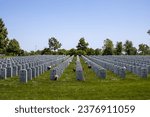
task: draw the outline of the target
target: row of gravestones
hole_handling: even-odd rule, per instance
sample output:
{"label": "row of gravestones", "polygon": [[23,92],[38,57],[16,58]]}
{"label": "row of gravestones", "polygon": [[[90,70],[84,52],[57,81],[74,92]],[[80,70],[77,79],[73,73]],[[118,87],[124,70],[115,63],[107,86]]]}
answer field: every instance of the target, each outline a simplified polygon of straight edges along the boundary
{"label": "row of gravestones", "polygon": [[0,73],[1,78],[5,79],[6,77],[10,77],[19,75],[19,71],[22,69],[26,69],[38,66],[39,65],[41,65],[37,62],[33,62],[33,61],[30,63],[23,63],[23,64],[12,62],[13,63],[9,62],[1,64],[0,65],[0,70],[1,68]]}
{"label": "row of gravestones", "polygon": [[150,74],[150,64],[145,64],[144,66],[143,61],[141,65],[141,63],[136,63],[132,61],[132,63],[129,59],[128,61],[122,61],[123,63],[123,65],[124,63],[128,71],[132,72],[132,73],[136,74],[141,77],[146,78],[148,74],[149,72]]}
{"label": "row of gravestones", "polygon": [[[138,59],[140,58],[138,57],[142,58],[140,57],[142,56],[135,56],[133,59],[133,56],[129,57],[131,56],[124,57],[126,56],[119,56],[121,57],[116,56],[112,56],[112,57],[98,57],[102,59],[103,58],[103,59],[108,61],[108,60],[112,62],[116,62],[114,63],[118,65],[123,65],[127,64],[135,66],[146,67],[148,71],[149,74],[150,72],[150,57],[146,56],[147,57],[143,56],[143,59]],[[147,61],[144,60],[147,59]],[[149,62],[148,60],[149,57]],[[131,61],[130,59],[131,57]]]}
{"label": "row of gravestones", "polygon": [[37,65],[44,64],[42,63],[48,62],[53,60],[57,60],[57,57],[55,57],[51,58],[51,55],[48,59],[44,56],[33,56],[29,57],[23,57],[17,58],[19,57],[15,58],[17,57],[11,58],[7,59],[9,60],[6,59],[2,61],[1,60],[1,65],[3,69],[5,67],[6,69],[6,67],[18,65],[18,64],[21,65],[29,64],[30,67],[34,65],[34,66]]}
{"label": "row of gravestones", "polygon": [[[41,64],[47,61],[50,61],[61,57],[57,55],[58,56],[54,55],[53,56],[51,55],[41,55],[43,56],[39,55],[41,56],[32,56],[20,57],[16,57],[4,59],[0,60],[0,64],[14,64],[12,65],[19,64],[32,63],[33,62],[39,64]],[[63,57],[65,56],[60,56]]]}
{"label": "row of gravestones", "polygon": [[138,63],[139,62],[144,64],[147,63],[145,64],[150,63],[150,56],[145,56],[139,55],[141,56],[114,56],[113,58],[118,60],[119,58],[121,60],[122,59],[126,61],[137,62]]}
{"label": "row of gravestones", "polygon": [[[123,63],[135,66],[148,67],[149,68],[148,71],[150,74],[150,58],[147,56],[147,57],[143,57],[143,59],[139,59],[139,56],[135,56],[134,58],[129,56],[125,58],[123,57],[125,56],[120,57],[115,56],[107,58],[105,59],[111,59],[111,61],[115,61],[121,63],[119,64]],[[148,57],[149,59],[149,60],[148,62]],[[131,57],[131,61],[130,59]]]}
{"label": "row of gravestones", "polygon": [[108,62],[101,60],[91,56],[87,56],[87,58],[91,60],[104,68],[111,71],[115,74],[121,77],[121,78],[125,78],[126,76],[126,69],[123,67],[118,66]]}
{"label": "row of gravestones", "polygon": [[129,71],[143,78],[147,78],[148,73],[150,73],[150,65],[146,65],[144,67],[142,63],[142,65],[139,64],[137,65],[122,61],[121,63],[119,60],[115,59],[115,60],[114,62],[111,58],[110,60],[111,57],[110,56],[107,58],[105,57],[105,60],[104,59],[104,58],[99,56],[100,57],[96,57],[97,59],[102,60],[101,58],[103,58],[104,62],[105,61],[112,63],[118,66],[125,67],[127,71]]}
{"label": "row of gravestones", "polygon": [[[115,64],[116,67],[116,65],[119,66],[127,68],[125,69],[143,78],[146,78],[148,74],[148,70],[149,68],[147,65],[146,67],[140,66],[131,65],[126,63],[123,63],[123,60],[121,64],[121,62],[113,61],[110,60],[111,57],[109,56],[108,60],[109,59],[108,61],[106,57],[105,56],[105,60],[103,60],[114,64]],[[102,60],[101,59],[100,57],[98,58],[96,59],[98,59]]]}
{"label": "row of gravestones", "polygon": [[92,69],[96,74],[97,76],[104,79],[105,77],[106,79],[106,69],[105,69],[99,65],[87,58],[88,57],[83,56],[82,57],[85,62],[86,63],[87,63],[89,68],[93,68]]}
{"label": "row of gravestones", "polygon": [[[30,61],[19,62],[23,59],[21,56],[20,58],[17,62],[14,58],[10,58],[7,60],[6,58],[5,61],[1,62],[0,66],[1,65],[0,67],[3,68],[5,68],[15,66],[21,65],[23,68],[26,67],[30,67],[35,66],[41,64],[40,62],[33,59],[33,60],[29,62]],[[25,57],[23,58],[25,59]],[[27,58],[28,58],[28,57],[27,56]],[[32,57],[31,56],[31,58],[32,58]]]}
{"label": "row of gravestones", "polygon": [[84,81],[85,80],[84,77],[82,65],[81,65],[79,56],[77,54],[76,67],[76,79],[80,81]]}
{"label": "row of gravestones", "polygon": [[[20,81],[23,82],[27,83],[28,80],[32,80],[32,78],[34,78],[42,74],[43,73],[45,73],[40,71],[44,70],[42,68],[44,67],[41,67],[41,65],[38,66],[34,68],[29,69],[31,70],[27,69],[24,69],[20,70],[20,73],[19,78],[20,76]],[[48,69],[50,68],[57,65],[61,63],[66,59],[69,57],[63,57],[61,58],[60,58],[56,60],[47,62],[43,64],[41,64],[45,66],[44,69],[45,67],[44,71],[50,70]],[[28,77],[32,76],[31,77],[31,78]]]}
{"label": "row of gravestones", "polygon": [[[37,62],[34,62],[34,59],[32,62],[28,63],[24,63],[22,64],[18,63],[12,64],[15,62],[10,63],[12,62],[10,62],[6,64],[2,64],[2,67],[0,69],[0,77],[1,79],[5,79],[9,77],[16,76],[20,75],[19,76],[21,82],[27,82],[27,79],[31,79],[36,77],[40,74],[41,74],[45,71],[46,71],[48,66],[52,65],[52,66],[61,62],[67,58],[67,55],[66,57],[62,56],[60,56],[60,59],[56,59],[48,61],[46,61],[41,63]],[[21,70],[25,70],[26,71],[21,71]],[[54,61],[54,65],[53,63]],[[25,80],[24,78],[25,76]],[[26,75],[23,75],[24,74]]]}
{"label": "row of gravestones", "polygon": [[55,67],[49,72],[51,72],[50,75],[50,80],[58,80],[61,76],[65,69],[66,68],[67,68],[70,63],[71,63],[74,56],[72,56],[70,57],[64,61],[60,64],[57,64],[59,65]]}
{"label": "row of gravestones", "polygon": [[[104,59],[108,59],[114,61],[121,61],[119,62],[124,61],[130,62],[133,63],[131,62],[135,63],[133,62],[137,63],[135,62],[143,64],[146,63],[146,64],[150,63],[150,57],[149,56],[128,56],[126,55],[122,56],[118,56],[114,55],[116,56],[98,56]],[[142,59],[140,58],[142,57]]]}

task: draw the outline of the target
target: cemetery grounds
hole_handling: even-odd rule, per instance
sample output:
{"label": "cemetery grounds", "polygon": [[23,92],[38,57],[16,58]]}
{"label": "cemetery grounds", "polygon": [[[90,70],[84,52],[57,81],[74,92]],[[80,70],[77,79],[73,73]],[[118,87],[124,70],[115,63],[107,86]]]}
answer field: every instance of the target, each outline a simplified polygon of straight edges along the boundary
{"label": "cemetery grounds", "polygon": [[88,68],[88,66],[82,58],[80,58],[80,61],[83,68],[85,81],[80,81],[76,80],[76,72],[73,71],[76,65],[76,57],[74,57],[72,62],[69,65],[64,71],[60,78],[56,81],[50,80],[50,70],[47,71],[39,76],[35,78],[34,78],[26,83],[21,83],[18,77],[18,76],[13,77],[5,79],[0,79],[0,99],[3,100],[149,100],[150,98],[150,75],[149,73],[147,78],[142,78],[137,75],[130,72],[126,72],[126,78],[121,78],[117,75],[107,70],[106,73],[107,75],[105,79],[102,79],[97,76],[93,70]]}

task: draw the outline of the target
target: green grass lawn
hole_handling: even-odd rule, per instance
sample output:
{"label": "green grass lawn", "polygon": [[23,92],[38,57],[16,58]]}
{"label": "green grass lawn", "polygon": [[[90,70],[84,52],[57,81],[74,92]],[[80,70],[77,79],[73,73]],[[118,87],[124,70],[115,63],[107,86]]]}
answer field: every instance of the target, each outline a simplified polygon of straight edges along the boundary
{"label": "green grass lawn", "polygon": [[90,69],[89,70],[87,66],[81,58],[81,62],[84,70],[84,73],[85,81],[77,81],[75,72],[73,72],[73,68],[75,68],[75,59],[76,61],[75,57],[73,61],[64,72],[60,79],[57,81],[51,81],[50,78],[50,71],[48,71],[36,78],[35,78],[31,81],[30,81],[26,84],[20,83],[18,77],[9,78],[5,80],[0,80],[0,99],[2,100],[6,100],[10,99],[15,100],[38,100],[36,99],[43,100],[55,100],[53,99],[60,100],[102,100],[100,99],[107,100],[121,100],[123,99],[128,100],[133,100],[150,99],[150,74],[147,79],[143,79],[133,74],[128,72],[126,76],[126,79],[122,79],[111,72],[107,70],[107,77],[106,79],[102,79],[98,78],[94,72]]}

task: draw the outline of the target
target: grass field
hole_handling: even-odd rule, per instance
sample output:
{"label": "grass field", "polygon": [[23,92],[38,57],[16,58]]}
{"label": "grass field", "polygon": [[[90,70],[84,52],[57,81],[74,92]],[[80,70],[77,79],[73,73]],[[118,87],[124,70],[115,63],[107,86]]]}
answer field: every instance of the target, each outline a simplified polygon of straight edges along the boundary
{"label": "grass field", "polygon": [[100,99],[107,100],[137,100],[141,100],[150,99],[150,74],[147,79],[143,79],[133,74],[128,72],[126,76],[126,79],[122,79],[111,72],[107,70],[107,78],[103,80],[97,77],[95,73],[90,69],[89,70],[87,66],[81,58],[81,62],[84,70],[85,81],[77,81],[75,71],[74,73],[72,69],[75,67],[75,57],[73,61],[64,72],[60,79],[57,81],[51,81],[50,78],[50,71],[48,71],[40,76],[30,81],[26,84],[20,83],[18,77],[9,78],[5,80],[0,80],[0,99],[3,100],[55,100],[102,100]]}

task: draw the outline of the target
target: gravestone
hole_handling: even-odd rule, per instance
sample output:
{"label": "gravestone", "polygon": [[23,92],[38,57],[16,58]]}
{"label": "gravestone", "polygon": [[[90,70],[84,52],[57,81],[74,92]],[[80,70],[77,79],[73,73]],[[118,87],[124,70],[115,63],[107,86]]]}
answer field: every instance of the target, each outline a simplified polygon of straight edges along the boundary
{"label": "gravestone", "polygon": [[29,68],[27,70],[27,78],[28,80],[32,80],[32,70],[33,69]]}
{"label": "gravestone", "polygon": [[37,67],[39,66],[35,67],[36,71],[36,77],[40,76],[39,75],[39,67]]}
{"label": "gravestone", "polygon": [[114,65],[114,70],[113,70],[115,74],[118,74],[119,71],[117,65]]}
{"label": "gravestone", "polygon": [[29,68],[29,64],[27,62],[25,65],[25,69],[28,69]]}
{"label": "gravestone", "polygon": [[16,76],[18,75],[18,67],[16,66],[14,66],[12,67],[13,71],[13,74],[11,75]]}
{"label": "gravestone", "polygon": [[136,71],[136,66],[133,66],[133,73],[136,74],[137,74]]}
{"label": "gravestone", "polygon": [[136,72],[138,76],[141,76],[141,67],[140,66],[136,66]]}
{"label": "gravestone", "polygon": [[30,69],[32,69],[32,78],[36,78],[36,69],[34,67]]}
{"label": "gravestone", "polygon": [[148,71],[149,74],[150,72],[150,65],[147,65]]}
{"label": "gravestone", "polygon": [[76,79],[82,81],[84,80],[83,73],[83,71],[81,70],[77,70],[76,68]]}
{"label": "gravestone", "polygon": [[7,77],[12,77],[12,67],[8,67],[6,68],[7,72]]}
{"label": "gravestone", "polygon": [[106,79],[106,73],[105,69],[99,69],[99,73],[98,71],[99,74],[98,75],[99,77],[104,79],[105,77]]}
{"label": "gravestone", "polygon": [[76,67],[76,79],[80,81],[84,80],[83,71],[82,66],[80,62],[79,56],[77,56]]}
{"label": "gravestone", "polygon": [[26,68],[25,64],[22,64],[22,69],[26,69]]}
{"label": "gravestone", "polygon": [[50,80],[57,80],[55,76],[56,76],[56,69],[52,69],[50,75]]}
{"label": "gravestone", "polygon": [[125,78],[126,76],[126,72],[125,68],[121,67],[119,70],[119,75],[121,78]]}
{"label": "gravestone", "polygon": [[22,65],[18,64],[18,75],[20,75],[20,70],[22,70]]}
{"label": "gravestone", "polygon": [[27,83],[28,79],[27,78],[27,70],[23,69],[21,70],[20,71],[20,82]]}
{"label": "gravestone", "polygon": [[42,73],[44,73],[44,65],[42,65]]}
{"label": "gravestone", "polygon": [[42,66],[39,66],[39,75],[43,74],[42,73]]}
{"label": "gravestone", "polygon": [[6,68],[2,68],[1,70],[0,68],[0,78],[2,79],[6,79],[7,77],[7,73]]}
{"label": "gravestone", "polygon": [[141,68],[141,77],[143,78],[147,78],[148,72],[146,68]]}

